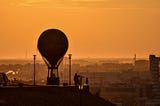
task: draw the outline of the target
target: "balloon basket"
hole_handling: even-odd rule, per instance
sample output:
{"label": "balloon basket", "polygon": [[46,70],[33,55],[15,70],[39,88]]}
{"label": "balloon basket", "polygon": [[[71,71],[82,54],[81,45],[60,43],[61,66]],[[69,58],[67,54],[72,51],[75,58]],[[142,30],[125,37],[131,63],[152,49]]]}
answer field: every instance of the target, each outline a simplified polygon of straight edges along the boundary
{"label": "balloon basket", "polygon": [[59,77],[47,77],[47,85],[59,85],[60,84],[60,80]]}

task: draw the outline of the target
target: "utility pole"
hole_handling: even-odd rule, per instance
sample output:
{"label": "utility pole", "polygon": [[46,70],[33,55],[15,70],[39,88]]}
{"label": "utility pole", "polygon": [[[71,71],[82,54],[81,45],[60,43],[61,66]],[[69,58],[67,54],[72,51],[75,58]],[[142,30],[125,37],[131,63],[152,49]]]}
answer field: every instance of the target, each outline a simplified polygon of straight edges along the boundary
{"label": "utility pole", "polygon": [[71,85],[71,58],[72,54],[68,54],[69,58],[69,85]]}
{"label": "utility pole", "polygon": [[35,67],[36,55],[32,55],[34,56],[34,87],[36,85],[35,78]]}

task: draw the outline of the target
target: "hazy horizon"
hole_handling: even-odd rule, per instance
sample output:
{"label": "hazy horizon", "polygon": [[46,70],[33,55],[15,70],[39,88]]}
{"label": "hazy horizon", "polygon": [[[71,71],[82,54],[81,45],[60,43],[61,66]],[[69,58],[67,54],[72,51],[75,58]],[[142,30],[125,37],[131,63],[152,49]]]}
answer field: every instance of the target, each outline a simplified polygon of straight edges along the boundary
{"label": "hazy horizon", "polygon": [[[133,55],[132,57],[72,57],[73,60],[77,60],[88,59],[134,59]],[[0,58],[0,60],[33,60],[33,56],[29,57],[26,57],[28,58],[24,57],[19,58],[17,57],[6,57]],[[140,60],[143,59],[141,60],[145,59],[149,59],[149,55],[148,57],[138,57],[137,60]],[[36,57],[36,60],[42,60],[43,62],[43,58],[42,57],[38,55],[38,57]],[[64,56],[64,58],[68,58],[68,56]],[[158,55],[157,55],[158,57],[160,56]]]}

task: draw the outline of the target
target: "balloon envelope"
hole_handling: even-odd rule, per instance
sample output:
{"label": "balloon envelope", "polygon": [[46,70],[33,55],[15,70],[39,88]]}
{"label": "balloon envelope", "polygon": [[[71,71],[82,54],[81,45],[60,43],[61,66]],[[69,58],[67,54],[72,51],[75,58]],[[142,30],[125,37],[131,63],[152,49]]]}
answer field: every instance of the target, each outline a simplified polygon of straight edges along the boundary
{"label": "balloon envelope", "polygon": [[40,35],[40,36],[38,40],[38,46],[37,46],[39,51],[43,58],[45,58],[51,67],[51,68],[56,67],[57,64],[65,54],[68,48],[68,40],[65,34],[61,31],[57,29],[50,29],[45,31]]}

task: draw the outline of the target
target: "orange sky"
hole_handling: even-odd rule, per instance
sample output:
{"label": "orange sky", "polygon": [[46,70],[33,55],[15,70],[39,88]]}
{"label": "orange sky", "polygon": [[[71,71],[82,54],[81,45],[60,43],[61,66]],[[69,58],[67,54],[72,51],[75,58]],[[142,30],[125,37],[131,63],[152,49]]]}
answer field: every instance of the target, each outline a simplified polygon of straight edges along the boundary
{"label": "orange sky", "polygon": [[75,58],[82,57],[104,57],[108,58],[113,57],[132,57],[136,53],[138,57],[148,57],[149,54],[153,54],[160,55],[160,42],[159,44],[160,36],[160,0],[0,0],[0,15],[1,13],[0,22],[0,58],[26,58],[24,57],[32,58],[35,52],[38,56],[38,51],[36,50],[38,37],[43,31],[49,28],[58,28],[63,31],[67,36],[69,40],[69,48],[68,53],[72,53]]}

